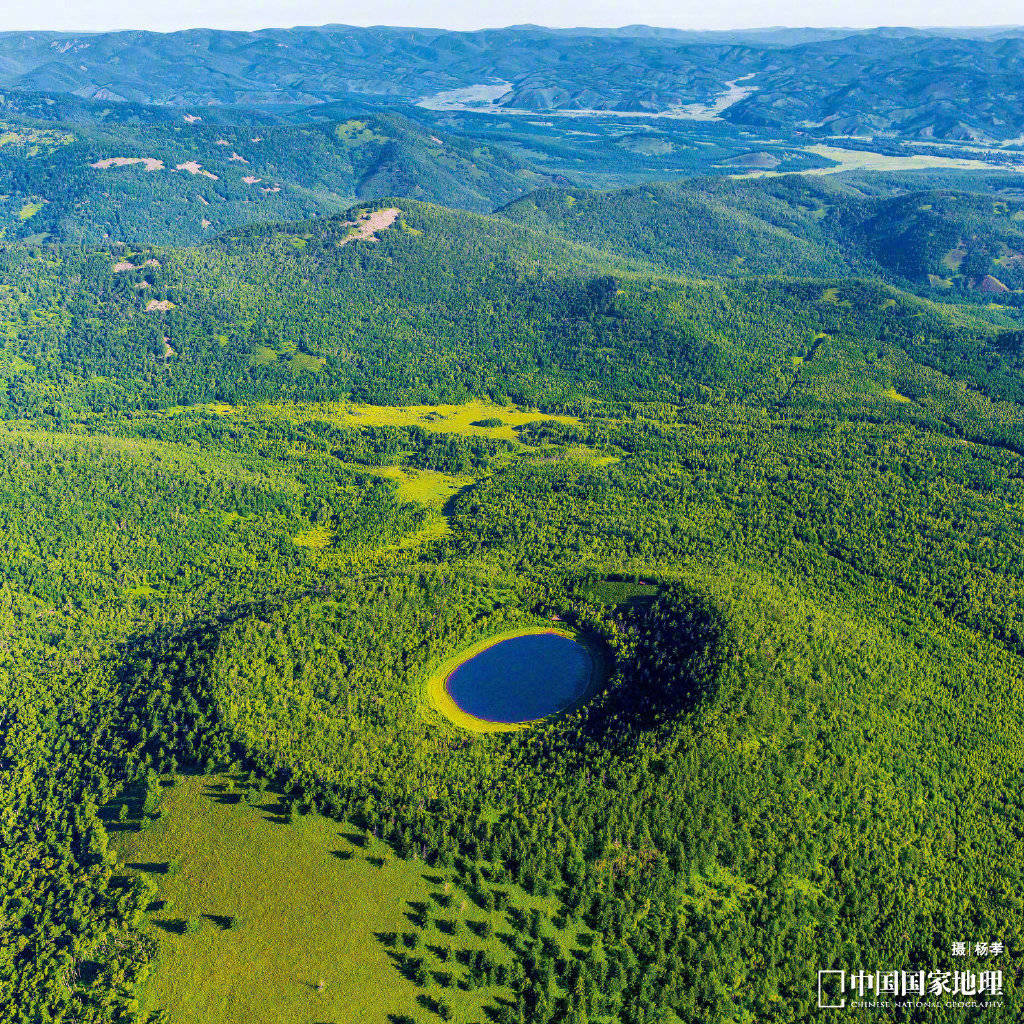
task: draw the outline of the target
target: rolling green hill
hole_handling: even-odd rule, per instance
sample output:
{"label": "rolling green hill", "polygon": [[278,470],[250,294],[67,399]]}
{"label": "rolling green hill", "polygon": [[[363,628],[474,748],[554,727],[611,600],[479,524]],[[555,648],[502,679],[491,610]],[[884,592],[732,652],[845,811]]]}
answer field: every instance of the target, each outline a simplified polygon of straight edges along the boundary
{"label": "rolling green hill", "polygon": [[61,121],[26,118],[20,103],[15,119],[0,128],[0,227],[5,237],[69,243],[152,242],[170,244],[202,240],[230,227],[257,222],[292,220],[337,212],[358,198],[398,194],[486,212],[536,187],[563,180],[537,171],[497,147],[443,135],[394,114],[345,115],[321,124],[300,126],[239,118],[226,123],[196,115],[152,118],[152,107],[120,112],[117,118],[95,104]]}
{"label": "rolling green hill", "polygon": [[926,290],[938,298],[944,290],[956,295],[1002,296],[1012,303],[1022,290],[1024,198],[1013,177],[953,177],[919,181],[913,176],[818,178],[795,176],[746,182],[717,179],[701,179],[600,193],[583,190],[549,190],[525,197],[500,210],[502,217],[623,256],[638,257],[670,272],[707,276],[862,274],[882,276],[901,286]]}
{"label": "rolling green hill", "polygon": [[575,189],[546,191],[527,196],[500,210],[501,217],[623,255],[638,257],[672,273],[700,276],[790,275],[797,276],[829,275],[881,269],[845,246],[836,228],[847,212],[862,205],[863,197],[854,186],[801,177],[743,182],[709,178],[669,184],[651,184],[610,192],[593,192]]}
{"label": "rolling green hill", "polygon": [[[1012,311],[931,303],[868,281],[739,279],[712,283],[671,276],[650,263],[628,260],[508,222],[397,199],[293,226],[243,229],[194,248],[30,251],[13,248],[6,256],[5,402],[18,413],[82,402],[93,408],[288,397],[402,403],[463,401],[476,394],[528,403],[578,404],[581,399],[676,402],[707,393],[772,405],[802,396],[821,360],[832,360],[846,387],[882,391],[896,376],[918,389],[931,371],[971,382],[971,394],[956,401],[973,407],[1022,397],[1019,337]],[[370,230],[372,210],[388,226]],[[983,420],[1004,418],[992,405]],[[760,239],[748,249],[755,261]]]}
{"label": "rolling green hill", "polygon": [[[1001,970],[1002,991],[986,1006],[960,1006],[941,992],[936,1021],[1018,1019],[1024,983],[1014,938],[1024,927],[1020,751],[1024,732],[1024,374],[1020,312],[1012,301],[981,301],[967,278],[935,297],[910,291],[959,241],[1017,237],[1010,199],[777,180],[648,187],[609,194],[545,189],[491,217],[400,197],[365,201],[328,217],[229,229],[200,244],[7,245],[0,254],[0,892],[0,1020],[105,1022],[346,1019],[507,1024],[782,1024],[850,1019],[817,1006],[817,970]],[[468,733],[433,710],[425,685],[450,655],[513,628],[559,621],[607,651],[608,683],[582,707],[515,732]],[[319,136],[357,152],[378,121]],[[63,152],[84,144],[50,136],[10,144]],[[954,960],[953,943],[971,940],[989,948]]]}

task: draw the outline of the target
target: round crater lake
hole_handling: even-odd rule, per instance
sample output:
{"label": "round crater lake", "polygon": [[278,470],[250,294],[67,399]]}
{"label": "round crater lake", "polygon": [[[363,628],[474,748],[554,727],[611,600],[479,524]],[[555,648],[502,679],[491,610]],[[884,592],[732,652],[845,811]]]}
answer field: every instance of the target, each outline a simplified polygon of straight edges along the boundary
{"label": "round crater lake", "polygon": [[515,724],[542,718],[567,708],[585,696],[591,686],[597,670],[594,657],[587,647],[574,639],[556,632],[538,632],[514,637],[498,642],[469,658],[453,670],[445,682],[445,690],[460,710],[475,718],[494,723]]}

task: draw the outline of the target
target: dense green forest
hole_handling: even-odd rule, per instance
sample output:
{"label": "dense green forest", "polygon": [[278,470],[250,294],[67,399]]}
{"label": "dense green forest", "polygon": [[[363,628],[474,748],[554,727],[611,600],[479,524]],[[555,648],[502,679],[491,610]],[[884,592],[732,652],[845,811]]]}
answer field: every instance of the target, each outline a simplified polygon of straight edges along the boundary
{"label": "dense green forest", "polygon": [[[834,377],[817,372],[823,366],[867,398],[895,381],[927,410],[937,408],[943,380],[969,380],[970,392],[943,400],[942,416],[957,419],[945,402],[973,407],[981,419],[1014,420],[1013,404],[1020,396],[1020,333],[1012,305],[929,301],[867,278],[728,277],[711,281],[684,279],[653,263],[494,218],[477,217],[408,200],[394,200],[297,225],[238,229],[197,248],[88,250],[12,247],[3,253],[3,405],[13,417],[216,401],[341,398],[396,403],[463,401],[474,395],[577,406],[583,399],[676,401],[712,392],[763,406],[828,400]],[[364,240],[355,226],[370,210],[397,211],[392,226]],[[756,250],[764,240],[753,233],[748,246]]]}
{"label": "dense green forest", "polygon": [[333,110],[335,116],[291,123],[245,111],[228,121],[204,114],[174,116],[153,108],[113,111],[101,104],[84,105],[84,111],[47,98],[55,110],[40,110],[25,97],[14,95],[0,99],[0,237],[79,244],[138,242],[184,243],[213,237],[227,228],[254,223],[287,221],[339,212],[358,198],[398,194],[486,212],[536,188],[565,182],[564,177],[537,169],[500,147],[415,122],[398,114],[363,110],[356,103]]}
{"label": "dense green forest", "polygon": [[550,190],[526,196],[499,211],[511,220],[627,256],[637,257],[673,272],[704,276],[868,274],[939,297],[979,295],[988,302],[995,294],[1012,304],[1021,290],[1022,206],[1017,177],[994,175],[974,179],[936,174],[923,176],[843,175],[829,179],[795,175],[751,181],[712,177],[667,184],[649,184],[608,193],[579,190]]}
{"label": "dense green forest", "polygon": [[[404,199],[378,200],[313,221],[232,229],[197,247],[11,245],[0,254],[0,533],[5,562],[0,603],[0,1021],[134,1021],[162,941],[147,921],[159,879],[118,859],[115,804],[145,829],[159,824],[161,784],[181,773],[230,772],[245,793],[277,793],[283,820],[324,814],[409,862],[452,873],[482,911],[512,885],[591,938],[576,956],[551,938],[551,925],[523,911],[500,970],[482,954],[466,966],[467,982],[508,992],[488,1005],[495,1024],[660,1024],[875,1019],[877,1011],[817,1009],[817,970],[1002,970],[999,1005],[929,1009],[934,1021],[1016,1020],[1022,1006],[1017,937],[1024,925],[1021,764],[1024,723],[1024,371],[1017,305],[982,301],[967,283],[933,294],[917,270],[993,223],[995,199],[875,195],[781,179],[771,185],[670,186],[604,196],[573,190],[539,194],[493,218]],[[589,634],[608,652],[610,677],[587,705],[519,732],[470,735],[431,711],[423,682],[451,653],[492,634],[555,617]],[[920,228],[920,213],[955,223],[948,236],[897,264],[883,254]],[[951,959],[956,941],[1003,943],[1002,954]],[[449,1019],[448,1004],[422,999],[404,1020]],[[427,949],[394,956],[411,978],[425,977]],[[663,204],[663,233],[653,235],[642,208]],[[475,399],[475,420],[452,410]]]}

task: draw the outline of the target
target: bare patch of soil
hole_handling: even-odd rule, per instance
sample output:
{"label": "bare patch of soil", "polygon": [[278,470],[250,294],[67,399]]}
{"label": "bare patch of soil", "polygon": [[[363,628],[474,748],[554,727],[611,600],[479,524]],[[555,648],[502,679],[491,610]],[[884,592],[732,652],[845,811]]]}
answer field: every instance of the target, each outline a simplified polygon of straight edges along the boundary
{"label": "bare patch of soil", "polygon": [[989,294],[1005,294],[1011,290],[1002,282],[991,275],[987,275],[981,279],[978,287],[981,292]]}
{"label": "bare patch of soil", "polygon": [[89,166],[98,170],[104,170],[112,168],[139,164],[143,164],[146,171],[158,171],[164,169],[164,163],[161,159],[146,157],[110,157],[93,162]]}
{"label": "bare patch of soil", "polygon": [[384,230],[392,226],[401,211],[397,208],[386,208],[363,214],[354,222],[349,222],[351,229],[350,234],[340,241],[339,246],[354,240],[374,240],[378,231]]}
{"label": "bare patch of soil", "polygon": [[183,170],[195,175],[202,175],[214,180],[218,180],[218,176],[211,172],[202,168],[202,165],[195,161],[188,161],[174,165],[176,170]]}

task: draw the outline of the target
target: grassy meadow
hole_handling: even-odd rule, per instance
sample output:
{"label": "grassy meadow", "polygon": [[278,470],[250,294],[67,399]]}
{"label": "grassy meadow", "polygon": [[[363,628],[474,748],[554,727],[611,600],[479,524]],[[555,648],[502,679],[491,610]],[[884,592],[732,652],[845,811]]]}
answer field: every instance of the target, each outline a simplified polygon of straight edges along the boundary
{"label": "grassy meadow", "polygon": [[[238,777],[224,775],[175,777],[163,790],[162,807],[138,830],[140,807],[126,797],[127,819],[114,827],[118,853],[127,866],[148,876],[157,886],[147,925],[160,944],[156,964],[142,994],[145,1012],[164,1011],[170,1024],[390,1024],[439,1020],[484,1024],[512,993],[502,982],[513,961],[511,950],[529,930],[558,943],[566,957],[593,937],[558,918],[556,900],[532,896],[508,882],[484,882],[474,866],[475,883],[458,871],[434,869],[419,860],[401,860],[383,843],[355,827],[314,814],[290,816],[277,794],[245,787]],[[120,802],[107,810],[119,817]]]}
{"label": "grassy meadow", "polygon": [[397,497],[403,501],[439,509],[462,488],[473,483],[474,478],[470,476],[447,474],[439,471],[409,467],[392,466],[376,467],[352,467],[394,481],[397,485]]}

